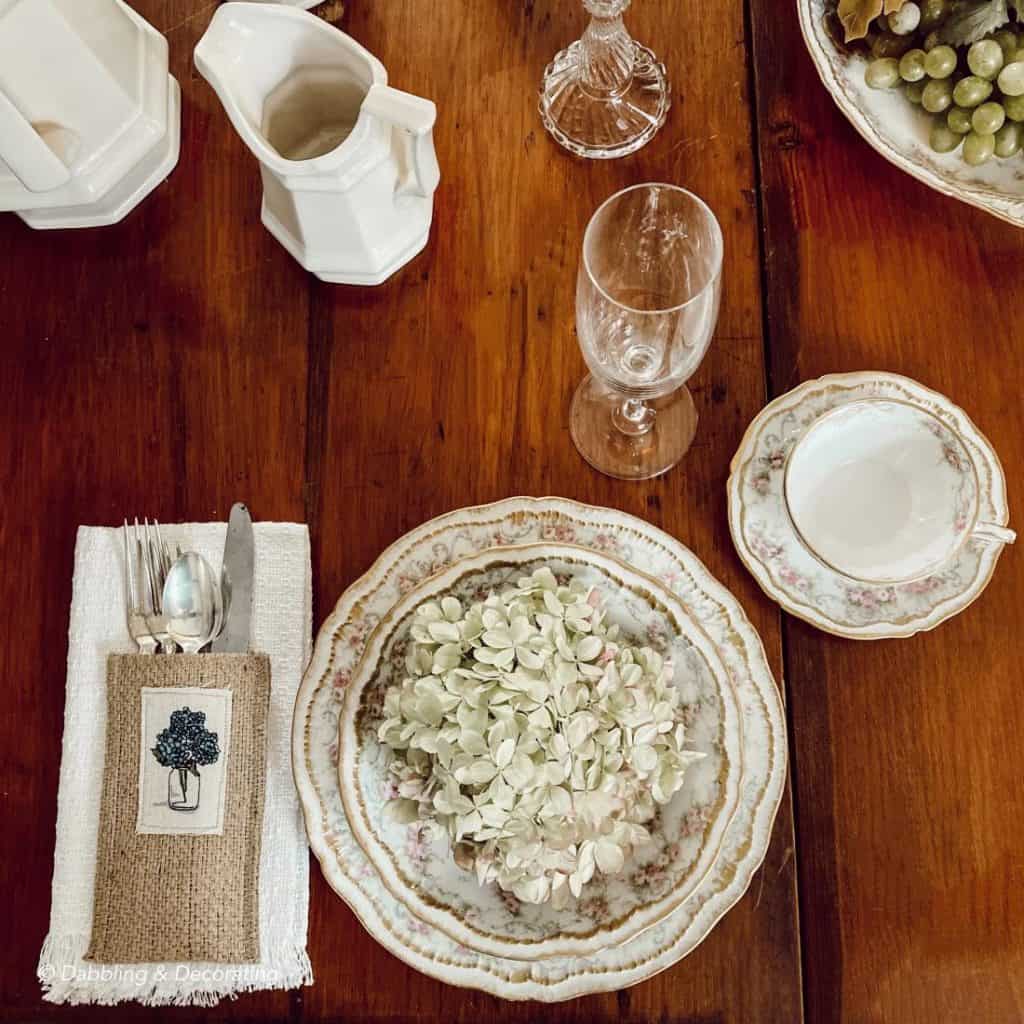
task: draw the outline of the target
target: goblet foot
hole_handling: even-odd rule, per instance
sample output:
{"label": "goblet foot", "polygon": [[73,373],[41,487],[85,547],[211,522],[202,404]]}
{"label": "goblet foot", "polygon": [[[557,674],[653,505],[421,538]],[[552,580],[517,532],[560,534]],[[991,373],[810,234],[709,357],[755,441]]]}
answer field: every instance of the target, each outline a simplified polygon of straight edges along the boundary
{"label": "goblet foot", "polygon": [[611,96],[596,96],[586,89],[583,76],[584,48],[580,40],[558,54],[545,71],[540,100],[540,113],[546,129],[566,149],[581,157],[597,159],[617,158],[635,152],[647,143],[664,123],[671,103],[670,91],[665,69],[650,50],[634,42],[632,72],[622,90]]}
{"label": "goblet foot", "polygon": [[622,394],[611,389],[592,375],[588,375],[580,384],[573,399],[570,416],[570,435],[581,455],[592,467],[609,476],[627,480],[649,479],[663,474],[676,465],[688,451],[696,432],[698,417],[690,392],[685,386],[666,396],[648,401],[634,421],[642,432],[626,433],[617,424],[629,422],[630,417],[624,417],[621,412],[625,400]]}

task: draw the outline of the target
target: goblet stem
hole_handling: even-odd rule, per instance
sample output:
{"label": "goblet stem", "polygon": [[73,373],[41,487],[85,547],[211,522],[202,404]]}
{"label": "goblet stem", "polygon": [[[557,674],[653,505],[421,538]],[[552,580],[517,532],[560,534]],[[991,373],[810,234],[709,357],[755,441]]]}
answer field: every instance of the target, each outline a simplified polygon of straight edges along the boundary
{"label": "goblet stem", "polygon": [[585,4],[592,17],[581,39],[580,79],[582,88],[596,99],[608,100],[621,96],[629,87],[633,79],[635,58],[634,43],[623,22],[622,12],[629,3],[618,2],[612,3],[590,2]]}
{"label": "goblet stem", "polygon": [[612,417],[615,427],[622,433],[631,437],[640,437],[650,432],[654,425],[656,417],[656,411],[646,402],[637,398],[629,398],[624,401],[613,410]]}

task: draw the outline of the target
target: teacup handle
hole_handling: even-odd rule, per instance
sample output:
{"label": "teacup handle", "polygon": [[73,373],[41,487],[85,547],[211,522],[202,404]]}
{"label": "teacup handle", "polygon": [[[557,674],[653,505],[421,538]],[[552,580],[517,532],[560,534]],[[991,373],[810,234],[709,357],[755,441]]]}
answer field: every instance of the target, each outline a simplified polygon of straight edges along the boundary
{"label": "teacup handle", "polygon": [[1015,543],[1016,533],[1012,530],[996,524],[985,522],[978,522],[974,528],[970,536],[984,542],[992,542],[1006,545]]}
{"label": "teacup handle", "polygon": [[440,173],[433,142],[432,131],[436,118],[436,105],[430,101],[381,84],[374,84],[370,88],[363,102],[362,109],[407,132],[410,140],[411,163],[414,177],[416,194],[430,198],[440,182]]}

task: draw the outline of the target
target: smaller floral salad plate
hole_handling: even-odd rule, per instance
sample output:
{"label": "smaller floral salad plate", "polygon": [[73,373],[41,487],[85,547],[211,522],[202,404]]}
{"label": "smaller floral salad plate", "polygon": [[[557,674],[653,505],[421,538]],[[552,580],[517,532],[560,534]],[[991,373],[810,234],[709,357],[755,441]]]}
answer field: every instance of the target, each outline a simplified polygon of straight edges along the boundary
{"label": "smaller floral salad plate", "polygon": [[[743,778],[740,705],[731,679],[711,639],[667,588],[606,555],[571,545],[550,543],[497,548],[462,560],[408,592],[379,623],[347,688],[339,722],[339,783],[352,831],[387,888],[418,918],[471,950],[515,960],[595,955],[648,929],[685,902],[712,870],[737,809]],[[656,868],[664,876],[657,887],[635,885],[635,877]]]}
{"label": "smaller floral salad plate", "polygon": [[739,553],[767,593],[790,612],[832,633],[855,638],[901,637],[932,628],[969,605],[987,585],[1003,547],[1016,539],[1009,529],[1005,482],[995,451],[962,410],[942,396],[905,377],[883,372],[831,375],[803,385],[768,405],[753,422],[734,460],[729,485],[730,526]]}

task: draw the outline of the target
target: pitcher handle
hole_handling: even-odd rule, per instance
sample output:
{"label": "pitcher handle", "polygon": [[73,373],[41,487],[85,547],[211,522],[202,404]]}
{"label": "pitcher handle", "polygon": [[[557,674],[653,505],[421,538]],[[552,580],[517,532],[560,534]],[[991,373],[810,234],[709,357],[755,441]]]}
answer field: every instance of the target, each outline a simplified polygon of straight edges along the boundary
{"label": "pitcher handle", "polygon": [[436,118],[436,105],[430,101],[381,84],[373,84],[369,90],[361,108],[409,134],[410,154],[416,194],[429,198],[437,188],[440,178],[440,173],[433,142],[432,131]]}
{"label": "pitcher handle", "polygon": [[0,93],[0,157],[28,190],[39,193],[58,188],[71,180],[71,172],[61,159],[54,153],[39,134],[4,93]]}

